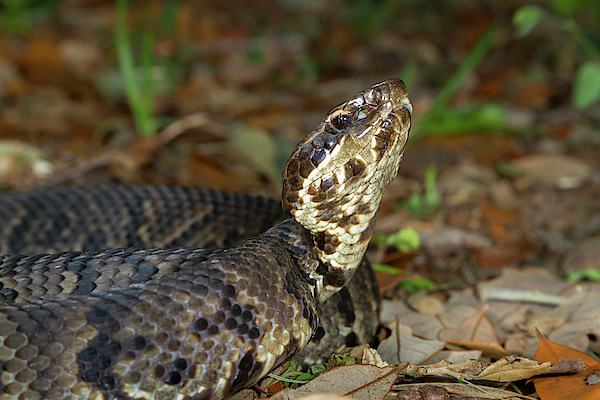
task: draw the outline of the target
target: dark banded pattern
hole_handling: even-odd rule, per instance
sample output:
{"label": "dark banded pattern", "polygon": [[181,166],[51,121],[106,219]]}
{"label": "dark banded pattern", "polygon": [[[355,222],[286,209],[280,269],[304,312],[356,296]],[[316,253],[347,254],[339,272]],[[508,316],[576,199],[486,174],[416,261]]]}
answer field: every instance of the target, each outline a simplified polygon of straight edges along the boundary
{"label": "dark banded pattern", "polygon": [[[195,248],[163,249],[125,249],[44,255],[0,257],[0,368],[0,399],[218,399],[252,384],[305,347],[312,336],[327,340],[318,327],[318,318],[327,319],[316,307],[339,290],[360,264],[383,191],[396,173],[409,132],[411,106],[401,80],[390,80],[377,85],[331,111],[321,124],[297,147],[286,168],[283,187],[284,203],[294,216],[259,235],[223,249],[211,250]],[[153,238],[162,235],[172,241],[194,230],[189,227],[215,214],[167,208],[155,211],[146,196],[116,196],[103,192],[86,198],[83,191],[71,210],[59,207],[62,197],[42,193],[37,197],[25,199],[22,212],[9,201],[3,218],[7,218],[5,246],[18,246],[18,237],[25,237],[19,252],[29,246],[28,234],[45,242],[63,232],[81,232],[75,223],[79,201],[100,205],[123,201],[120,215],[99,224],[90,218],[100,218],[97,210],[88,215],[90,239],[79,242],[79,246],[104,241],[113,230],[127,240],[140,241],[141,246],[154,246]],[[332,304],[345,320],[338,327],[345,344],[355,344],[356,321],[361,320],[361,306],[350,292],[342,292]],[[56,225],[33,214],[48,201],[55,213]],[[182,221],[168,228],[159,227],[162,218]],[[184,200],[168,201],[178,190],[160,194],[171,205]],[[169,229],[178,229],[180,233],[171,235]]]}

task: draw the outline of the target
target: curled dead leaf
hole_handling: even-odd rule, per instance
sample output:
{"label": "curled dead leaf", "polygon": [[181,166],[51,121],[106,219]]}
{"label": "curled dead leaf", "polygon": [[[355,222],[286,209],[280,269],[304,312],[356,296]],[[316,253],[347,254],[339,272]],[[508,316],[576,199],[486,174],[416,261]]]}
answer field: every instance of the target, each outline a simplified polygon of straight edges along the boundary
{"label": "curled dead leaf", "polygon": [[317,393],[334,393],[339,395],[350,396],[357,399],[363,399],[367,400],[382,399],[390,390],[397,377],[397,374],[400,368],[392,368],[390,367],[380,368],[370,365],[349,365],[335,368],[325,372],[314,379],[305,385],[297,389],[285,389],[271,398],[279,400],[287,400],[296,399],[302,396]]}

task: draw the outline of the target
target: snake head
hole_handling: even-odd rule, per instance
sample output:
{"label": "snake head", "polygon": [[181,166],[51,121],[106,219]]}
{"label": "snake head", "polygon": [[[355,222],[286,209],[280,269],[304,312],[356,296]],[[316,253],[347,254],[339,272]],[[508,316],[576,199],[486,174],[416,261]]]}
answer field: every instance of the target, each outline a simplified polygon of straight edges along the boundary
{"label": "snake head", "polygon": [[319,267],[309,273],[316,281],[317,292],[321,302],[346,284],[353,275],[363,256],[373,232],[373,228],[383,193],[390,181],[396,176],[408,137],[411,124],[412,105],[404,84],[400,79],[393,79],[376,84],[331,110],[318,126],[299,143],[292,154],[283,173],[282,194],[283,207],[290,211],[295,220],[311,233],[314,241],[315,256],[319,261]]}

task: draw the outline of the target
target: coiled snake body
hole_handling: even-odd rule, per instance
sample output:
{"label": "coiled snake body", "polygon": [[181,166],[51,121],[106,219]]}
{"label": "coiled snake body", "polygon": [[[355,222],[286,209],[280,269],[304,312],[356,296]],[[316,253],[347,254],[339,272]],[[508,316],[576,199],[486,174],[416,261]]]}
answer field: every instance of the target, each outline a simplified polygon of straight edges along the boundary
{"label": "coiled snake body", "polygon": [[[228,242],[257,232],[278,218],[277,213],[264,216],[259,212],[236,215],[240,219],[248,218],[249,231],[238,223],[241,230],[221,236],[213,232],[201,232],[206,245],[224,249],[184,247],[197,232],[201,218],[216,218],[224,214],[193,209],[194,196],[221,196],[214,192],[179,189],[126,189],[111,200],[117,191],[98,189],[67,189],[5,200],[0,206],[0,234],[3,252],[37,253],[62,240],[59,232],[68,232],[67,236],[85,238],[73,246],[83,249],[126,244],[136,247],[174,246],[178,249],[134,248],[21,256],[8,255],[0,257],[0,331],[1,399],[219,399],[250,385],[305,347],[313,335],[319,336],[317,307],[342,289],[354,275],[367,246],[384,189],[397,172],[408,136],[412,106],[400,79],[379,83],[332,110],[312,133],[297,146],[284,171],[282,202],[292,215],[265,232],[230,246]],[[77,206],[67,207],[59,200],[65,195],[85,201],[87,195],[102,204],[124,198],[123,207],[139,211],[111,216],[111,223],[89,222],[89,226],[69,225],[71,221],[81,221]],[[178,200],[167,201],[166,214],[153,209],[142,198],[159,194]],[[36,210],[51,209],[54,200],[61,211],[50,224],[36,216]],[[179,218],[173,229],[164,227],[160,218]],[[170,207],[182,201],[189,205],[179,212]],[[91,227],[99,227],[91,235],[76,234]],[[244,201],[259,202],[263,200],[236,196]],[[155,223],[139,223],[144,215]],[[213,207],[228,202],[214,200]],[[267,202],[257,207],[270,208]]]}

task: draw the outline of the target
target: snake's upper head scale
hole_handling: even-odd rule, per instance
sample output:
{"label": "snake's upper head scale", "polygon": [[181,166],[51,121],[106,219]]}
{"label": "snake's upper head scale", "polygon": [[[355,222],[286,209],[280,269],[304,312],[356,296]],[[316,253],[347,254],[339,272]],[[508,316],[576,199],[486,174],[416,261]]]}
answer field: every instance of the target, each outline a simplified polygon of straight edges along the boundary
{"label": "snake's upper head scale", "polygon": [[315,251],[321,265],[310,273],[315,280],[319,300],[324,300],[345,285],[354,273],[364,254],[372,234],[376,216],[384,190],[397,173],[407,140],[411,124],[412,105],[404,84],[400,79],[392,79],[375,85],[330,111],[317,127],[296,147],[283,173],[282,198],[284,208],[290,211],[295,219],[311,233],[315,242]]}

